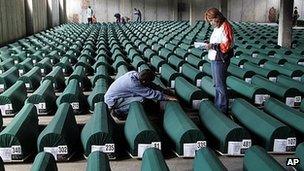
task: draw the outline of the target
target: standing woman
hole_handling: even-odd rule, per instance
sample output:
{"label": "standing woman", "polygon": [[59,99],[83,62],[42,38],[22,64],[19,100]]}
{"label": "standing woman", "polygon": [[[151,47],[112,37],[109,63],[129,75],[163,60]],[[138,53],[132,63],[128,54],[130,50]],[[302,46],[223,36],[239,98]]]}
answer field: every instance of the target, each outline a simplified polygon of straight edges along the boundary
{"label": "standing woman", "polygon": [[215,88],[215,106],[226,115],[228,114],[228,95],[226,83],[227,71],[228,67],[230,63],[230,60],[234,55],[233,49],[234,43],[233,29],[231,25],[223,15],[217,8],[209,8],[205,13],[205,20],[211,24],[214,28],[213,32],[210,38],[210,42],[206,44],[206,48],[208,51],[208,58],[211,62],[211,68],[213,80]]}

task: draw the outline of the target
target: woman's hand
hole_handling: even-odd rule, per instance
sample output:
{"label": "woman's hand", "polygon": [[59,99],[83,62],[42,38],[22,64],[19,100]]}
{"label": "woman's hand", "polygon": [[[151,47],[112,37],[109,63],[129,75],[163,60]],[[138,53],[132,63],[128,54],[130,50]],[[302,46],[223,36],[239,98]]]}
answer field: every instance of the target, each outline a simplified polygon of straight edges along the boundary
{"label": "woman's hand", "polygon": [[205,47],[205,49],[209,50],[210,49],[212,48],[212,44],[208,43],[207,43]]}

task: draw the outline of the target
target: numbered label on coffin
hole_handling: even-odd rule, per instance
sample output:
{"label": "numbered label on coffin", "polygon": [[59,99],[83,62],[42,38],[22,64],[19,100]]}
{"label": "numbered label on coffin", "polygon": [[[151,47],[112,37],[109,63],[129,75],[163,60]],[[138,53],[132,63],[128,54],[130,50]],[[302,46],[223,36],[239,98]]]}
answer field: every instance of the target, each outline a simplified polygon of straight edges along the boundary
{"label": "numbered label on coffin", "polygon": [[195,157],[195,151],[196,151],[207,146],[207,142],[205,141],[198,141],[195,143],[184,143],[183,146],[183,157]]}
{"label": "numbered label on coffin", "polygon": [[115,144],[113,143],[109,144],[101,145],[92,145],[91,148],[91,153],[95,151],[100,151],[106,153],[115,153]]}
{"label": "numbered label on coffin", "polygon": [[70,103],[74,111],[75,110],[79,110],[79,102],[74,102]]}
{"label": "numbered label on coffin", "polygon": [[290,107],[294,107],[295,105],[295,97],[286,97],[286,101],[285,104]]}
{"label": "numbered label on coffin", "polygon": [[228,144],[228,155],[239,155],[244,154],[246,150],[250,147],[251,147],[252,143],[250,139],[245,139],[241,141],[229,141]]}
{"label": "numbered label on coffin", "polygon": [[156,148],[160,150],[161,150],[161,142],[153,142],[150,144],[138,144],[138,152],[137,156],[140,158],[142,158],[144,151],[149,148]]}
{"label": "numbered label on coffin", "polygon": [[46,115],[47,114],[46,109],[46,103],[40,103],[38,104],[34,104],[36,107],[38,116],[39,115]]}
{"label": "numbered label on coffin", "polygon": [[6,162],[10,162],[14,160],[21,160],[22,158],[22,150],[20,145],[15,146],[2,148],[0,148],[0,155],[3,161]]}
{"label": "numbered label on coffin", "polygon": [[56,161],[59,160],[64,160],[66,155],[68,154],[68,149],[67,145],[61,145],[63,146],[53,147],[44,147],[44,151],[47,152],[51,153],[54,157]]}
{"label": "numbered label on coffin", "polygon": [[13,115],[13,111],[12,104],[7,104],[3,105],[0,105],[0,109],[2,116],[12,116]]}
{"label": "numbered label on coffin", "polygon": [[286,150],[287,152],[291,152],[296,150],[296,146],[297,142],[296,137],[289,137],[291,138],[287,138]]}
{"label": "numbered label on coffin", "polygon": [[285,139],[275,139],[274,142],[273,148],[273,152],[283,153],[286,152],[287,142],[287,140]]}

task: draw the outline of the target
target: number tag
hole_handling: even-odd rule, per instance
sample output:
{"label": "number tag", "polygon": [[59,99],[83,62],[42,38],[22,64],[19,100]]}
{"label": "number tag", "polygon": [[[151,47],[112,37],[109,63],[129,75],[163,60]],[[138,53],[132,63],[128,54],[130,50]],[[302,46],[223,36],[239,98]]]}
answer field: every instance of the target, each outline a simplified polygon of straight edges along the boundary
{"label": "number tag", "polygon": [[72,103],[71,104],[71,105],[74,111],[75,110],[79,110],[79,102],[74,102]]}

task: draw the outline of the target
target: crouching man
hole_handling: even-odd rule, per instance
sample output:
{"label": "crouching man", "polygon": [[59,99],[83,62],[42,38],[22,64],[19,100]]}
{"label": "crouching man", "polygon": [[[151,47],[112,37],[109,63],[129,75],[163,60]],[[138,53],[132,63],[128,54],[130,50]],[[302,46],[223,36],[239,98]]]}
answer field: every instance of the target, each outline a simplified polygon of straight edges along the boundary
{"label": "crouching man", "polygon": [[132,71],[128,72],[114,81],[110,86],[104,96],[105,102],[108,106],[110,110],[112,110],[118,119],[126,119],[129,108],[130,103],[136,101],[142,102],[146,99],[161,100],[161,101],[166,100],[177,100],[172,95],[168,95],[170,91],[166,90],[154,89],[152,88],[153,83],[152,83],[155,78],[154,73],[150,70],[146,69],[140,72]]}

